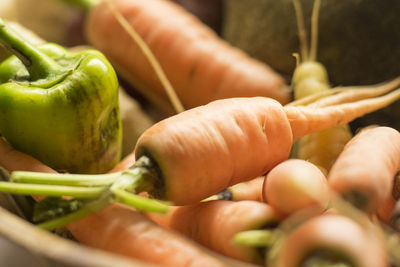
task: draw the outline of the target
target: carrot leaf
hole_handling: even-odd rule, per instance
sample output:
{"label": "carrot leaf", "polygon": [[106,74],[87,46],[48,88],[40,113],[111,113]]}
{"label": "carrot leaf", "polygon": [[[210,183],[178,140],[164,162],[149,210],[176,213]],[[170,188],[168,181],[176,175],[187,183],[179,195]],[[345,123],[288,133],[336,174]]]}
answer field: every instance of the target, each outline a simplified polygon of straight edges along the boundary
{"label": "carrot leaf", "polygon": [[161,213],[165,213],[169,210],[168,209],[171,204],[168,202],[152,199],[151,199],[130,193],[124,190],[118,189],[114,189],[112,192],[114,193],[116,197],[116,201],[133,207],[141,211]]}

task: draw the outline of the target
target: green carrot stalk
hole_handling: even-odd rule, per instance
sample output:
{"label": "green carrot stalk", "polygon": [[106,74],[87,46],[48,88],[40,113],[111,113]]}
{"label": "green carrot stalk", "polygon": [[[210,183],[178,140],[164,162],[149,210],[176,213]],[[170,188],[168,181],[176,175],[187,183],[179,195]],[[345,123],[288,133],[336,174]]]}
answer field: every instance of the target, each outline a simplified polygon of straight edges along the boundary
{"label": "green carrot stalk", "polygon": [[65,174],[46,173],[28,172],[14,171],[10,177],[10,181],[18,183],[46,184],[55,185],[81,186],[103,186],[108,185],[115,181],[120,175],[119,173],[105,174],[93,176],[94,175],[77,175],[65,173]]}
{"label": "green carrot stalk", "polygon": [[[41,205],[36,216],[38,218],[51,218],[49,220],[37,225],[43,229],[52,230],[84,217],[101,209],[112,203],[119,203],[131,206],[141,211],[162,213],[166,213],[170,204],[167,202],[143,197],[135,194],[142,192],[151,192],[157,187],[158,173],[147,157],[138,159],[133,168],[116,173],[91,175],[83,174],[58,174],[18,171],[12,172],[10,176],[10,182],[0,182],[0,192],[4,192],[13,194],[40,195],[56,197],[60,197],[68,196],[81,201],[77,210],[75,202],[61,199],[52,199],[45,203],[40,202],[36,205]],[[62,214],[61,217],[53,218],[55,214]],[[85,199],[93,199],[88,202],[84,202]],[[46,211],[51,206],[52,210]],[[57,206],[62,204],[66,207]]]}
{"label": "green carrot stalk", "polygon": [[98,197],[105,191],[105,187],[79,187],[65,186],[49,185],[27,184],[18,184],[6,182],[0,182],[0,191],[6,193],[12,194],[27,195],[35,195],[58,196],[69,196],[79,198],[94,198]]}

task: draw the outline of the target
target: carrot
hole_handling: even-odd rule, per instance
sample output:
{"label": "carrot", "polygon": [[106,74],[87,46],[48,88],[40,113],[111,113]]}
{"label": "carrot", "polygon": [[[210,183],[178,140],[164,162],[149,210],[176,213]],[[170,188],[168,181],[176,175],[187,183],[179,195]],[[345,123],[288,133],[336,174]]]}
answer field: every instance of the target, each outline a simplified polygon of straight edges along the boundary
{"label": "carrot", "polygon": [[39,172],[52,173],[56,173],[56,171],[45,165],[38,160],[24,153],[18,151],[12,148],[4,139],[0,137],[0,165],[9,171],[30,171]]}
{"label": "carrot", "polygon": [[[292,82],[292,86],[294,90],[294,99],[297,100],[312,95],[329,90],[330,86],[327,72],[324,66],[320,63],[316,61],[317,54],[318,30],[318,20],[320,0],[314,0],[314,4],[311,21],[311,48],[308,52],[308,45],[304,25],[301,4],[298,0],[292,0],[295,8],[301,49],[296,68],[293,74]],[[351,139],[352,135],[351,131],[348,125],[341,125],[336,127],[302,137],[297,141],[295,149],[295,157],[306,160],[316,165],[327,174],[335,160],[343,149],[344,145]]]}
{"label": "carrot", "polygon": [[[148,192],[151,196],[173,202],[177,205],[192,204],[200,201],[232,185],[249,180],[261,175],[288,158],[293,141],[304,135],[346,123],[360,116],[389,104],[400,97],[400,89],[383,96],[359,101],[316,108],[306,107],[283,107],[275,100],[263,97],[223,99],[214,101],[206,105],[194,108],[159,122],[145,131],[138,140],[135,150],[136,163],[129,171],[113,174],[111,178],[107,175],[107,183],[102,183],[103,187],[89,188],[100,196],[103,189],[109,188],[115,194],[123,193],[122,199],[125,199],[127,189],[130,193]],[[30,180],[31,174],[19,173],[11,176],[16,180],[24,176]],[[104,175],[90,177],[91,181],[103,180]],[[75,175],[75,179],[81,179],[79,175]],[[131,181],[127,185],[125,177]],[[68,180],[74,175],[68,174]]]}
{"label": "carrot", "polygon": [[389,266],[388,256],[385,250],[384,244],[373,225],[369,221],[365,221],[364,225],[359,224],[347,217],[335,214],[328,214],[315,217],[310,219],[289,233],[278,253],[276,260],[272,266],[281,267],[304,266],[346,266],[369,267],[385,267]]}
{"label": "carrot", "polygon": [[382,205],[382,206],[378,208],[376,214],[379,219],[383,222],[387,224],[389,224],[393,214],[397,200],[392,197],[394,196],[390,195]]}
{"label": "carrot", "polygon": [[200,248],[183,237],[177,234],[158,226],[140,213],[123,206],[117,205],[112,205],[95,214],[76,222],[71,223],[68,228],[76,239],[82,244],[145,261],[151,263],[163,266],[226,266],[222,262],[210,256]]}
{"label": "carrot", "polygon": [[263,188],[263,199],[276,210],[286,216],[299,211],[302,209],[312,207],[318,207],[321,211],[327,207],[329,200],[329,190],[328,183],[325,176],[318,167],[313,164],[303,160],[297,159],[290,159],[281,163],[275,167],[267,174]]}
{"label": "carrot", "polygon": [[262,190],[262,186],[264,182],[265,176],[261,176],[245,182],[238,183],[223,190],[217,194],[208,198],[208,199],[221,200],[229,200],[234,201],[251,200],[256,201],[263,202]]}
{"label": "carrot", "polygon": [[163,190],[152,195],[169,200],[179,205],[197,202],[235,184],[252,179],[265,173],[279,163],[287,159],[294,140],[304,135],[346,123],[361,115],[387,104],[387,100],[400,93],[396,91],[380,98],[363,100],[353,103],[348,103],[320,108],[298,107],[282,107],[278,102],[268,98],[257,97],[251,98],[235,98],[215,101],[207,105],[191,109],[157,123],[150,128],[139,138],[135,151],[137,160],[143,156],[149,157],[155,162],[162,176]]}
{"label": "carrot", "polygon": [[[268,66],[251,58],[243,52],[219,38],[214,32],[181,7],[171,1],[163,0],[113,0],[112,4],[128,23],[130,28],[134,29],[143,40],[160,65],[185,108],[190,108],[208,103],[217,99],[244,96],[264,96],[273,98],[284,104],[290,101],[290,91],[282,78]],[[86,30],[87,37],[94,46],[105,54],[122,77],[133,84],[141,93],[159,106],[168,106],[167,98],[162,85],[150,65],[147,58],[117,20],[115,14],[105,0],[91,8],[87,17]]]}
{"label": "carrot", "polygon": [[376,213],[378,218],[385,223],[388,224],[393,214],[394,209],[396,204],[400,197],[400,177],[399,173],[397,173],[394,179],[392,190],[392,193],[388,196],[386,200],[382,206],[378,208]]}
{"label": "carrot", "polygon": [[[83,244],[136,259],[163,266],[226,266],[223,262],[209,255],[201,248],[192,242],[181,236],[160,227],[153,223],[140,213],[129,208],[116,204],[108,207],[79,221],[74,222],[67,226],[76,240]],[[0,138],[0,165],[4,167],[9,171],[14,171],[21,170],[47,172],[54,173],[55,171],[30,156],[15,150]]]}
{"label": "carrot", "polygon": [[265,255],[263,251],[258,250],[257,248],[238,245],[233,242],[233,237],[239,232],[251,230],[266,229],[276,226],[279,222],[279,218],[272,209],[267,204],[255,201],[240,201],[236,202],[220,200],[214,200],[193,205],[176,207],[171,208],[167,215],[153,214],[149,214],[150,218],[166,228],[176,231],[217,252],[236,259],[252,263],[263,264]]}
{"label": "carrot", "polygon": [[363,130],[358,134],[347,144],[332,168],[328,176],[329,186],[357,207],[367,212],[374,213],[381,207],[390,195],[393,187],[393,181],[396,174],[400,168],[400,133],[395,129],[388,127],[373,127]]}
{"label": "carrot", "polygon": [[400,200],[399,202],[398,200],[394,202],[393,208],[390,215],[389,220],[389,224],[395,231],[400,232]]}
{"label": "carrot", "polygon": [[135,154],[133,153],[129,153],[131,154],[126,155],[113,169],[108,172],[113,173],[125,170],[131,168],[134,164],[136,160],[135,158]]}

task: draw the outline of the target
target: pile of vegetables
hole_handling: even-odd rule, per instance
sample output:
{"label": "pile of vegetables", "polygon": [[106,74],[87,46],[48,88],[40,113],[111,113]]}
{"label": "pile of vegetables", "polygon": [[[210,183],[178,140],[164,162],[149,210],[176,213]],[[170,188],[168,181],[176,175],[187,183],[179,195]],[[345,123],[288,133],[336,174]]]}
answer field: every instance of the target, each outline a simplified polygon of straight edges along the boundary
{"label": "pile of vegetables", "polygon": [[[9,172],[8,181],[0,182],[0,191],[33,199],[32,213],[28,220],[39,228],[52,231],[65,227],[78,243],[161,266],[316,266],[348,266],[373,267],[400,266],[397,200],[399,196],[396,176],[400,168],[400,132],[391,126],[370,125],[352,133],[348,125],[356,119],[394,103],[400,98],[400,77],[374,85],[351,87],[331,87],[325,67],[317,61],[318,25],[321,0],[315,0],[311,14],[311,36],[308,42],[300,0],[293,0],[300,45],[296,68],[289,84],[276,70],[231,45],[187,10],[170,0],[68,0],[80,7],[85,17],[84,33],[91,48],[67,49],[54,43],[32,43],[4,21],[0,19],[0,42],[11,56],[0,63],[0,166]],[[129,130],[121,116],[137,116],[136,112],[121,113],[122,97],[131,98],[117,86],[120,79],[127,84],[128,92],[156,110],[159,119],[141,131]]]}

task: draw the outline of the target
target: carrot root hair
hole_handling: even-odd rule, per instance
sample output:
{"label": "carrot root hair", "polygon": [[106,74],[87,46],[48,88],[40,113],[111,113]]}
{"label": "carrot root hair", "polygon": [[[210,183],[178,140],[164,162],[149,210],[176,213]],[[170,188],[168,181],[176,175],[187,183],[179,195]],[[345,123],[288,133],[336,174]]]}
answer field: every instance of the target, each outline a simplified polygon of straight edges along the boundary
{"label": "carrot root hair", "polygon": [[375,97],[389,92],[400,86],[400,76],[388,81],[383,83],[367,86],[355,86],[337,87],[330,90],[324,91],[320,93],[313,94],[287,104],[284,106],[304,106],[323,107],[336,104],[340,104],[348,102],[352,102],[364,99],[369,98]]}
{"label": "carrot root hair", "polygon": [[[349,98],[352,100],[357,99],[357,101],[349,102],[350,101],[348,97],[344,97],[341,99],[340,95],[334,95],[325,99],[329,103],[329,99],[336,98],[335,104],[327,104],[326,106],[316,107],[311,105],[305,106],[285,106],[284,109],[291,126],[294,140],[305,135],[351,122],[353,120],[366,114],[377,110],[387,106],[400,98],[400,88],[397,89],[384,95],[376,96],[371,98],[371,94],[365,94],[364,92],[360,92],[360,96],[356,97],[352,96]],[[382,91],[388,91],[386,87],[385,90],[379,91],[378,93],[382,94]],[[348,92],[342,92],[345,96]],[[365,99],[361,97],[367,97]]]}
{"label": "carrot root hair", "polygon": [[114,5],[111,0],[105,0],[115,18],[121,26],[138,46],[144,55],[145,55],[164,88],[172,105],[177,113],[179,113],[185,110],[174,89],[172,85],[168,79],[160,64],[150,49],[144,41],[131,25],[127,21]]}

